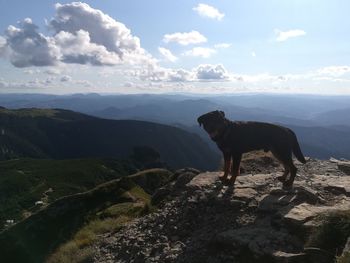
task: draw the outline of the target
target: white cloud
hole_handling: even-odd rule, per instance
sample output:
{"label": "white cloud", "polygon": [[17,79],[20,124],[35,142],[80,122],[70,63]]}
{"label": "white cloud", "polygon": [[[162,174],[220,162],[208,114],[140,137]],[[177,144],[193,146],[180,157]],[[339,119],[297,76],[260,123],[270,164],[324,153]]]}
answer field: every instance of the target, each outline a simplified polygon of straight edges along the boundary
{"label": "white cloud", "polygon": [[91,43],[105,47],[107,51],[116,53],[122,57],[124,53],[139,51],[140,47],[140,43],[139,38],[132,36],[130,30],[123,24],[113,19],[113,18],[99,10],[91,8],[88,4],[79,2],[74,2],[69,4],[55,4],[56,11],[56,15],[50,22],[50,26],[58,33],[62,31],[74,34],[81,30],[85,31],[89,33]]}
{"label": "white cloud", "polygon": [[219,44],[215,44],[214,47],[217,48],[228,48],[232,46],[232,44],[230,43],[217,43]]}
{"label": "white cloud", "polygon": [[178,82],[182,82],[191,81],[194,79],[194,75],[193,72],[188,71],[183,69],[177,69],[175,70],[171,70],[168,75],[168,81]]}
{"label": "white cloud", "polygon": [[216,8],[212,6],[205,4],[201,3],[192,9],[195,11],[201,16],[210,18],[215,19],[220,21],[225,15],[226,14],[222,13]]}
{"label": "white cloud", "polygon": [[53,66],[63,63],[70,63],[100,65],[108,65],[127,64],[131,65],[138,64],[156,63],[156,60],[141,47],[139,38],[133,36],[128,28],[123,24],[115,20],[106,14],[99,10],[91,8],[88,4],[78,2],[74,2],[69,4],[55,4],[56,13],[49,23],[50,28],[54,31],[54,36],[46,36],[38,32],[38,28],[29,17],[19,23],[18,27],[13,26],[9,26],[5,34],[5,40],[0,37],[0,54],[1,56],[6,48],[10,60],[13,65],[17,67],[42,66]]}
{"label": "white cloud", "polygon": [[60,70],[56,68],[50,68],[46,70],[45,69],[44,73],[50,75],[59,75],[61,74],[61,70]]}
{"label": "white cloud", "polygon": [[90,41],[90,37],[89,33],[83,30],[79,30],[74,34],[64,31],[60,31],[55,37],[55,42],[61,49],[61,56],[60,60],[65,63],[85,64],[98,65],[114,65],[122,62],[121,61],[117,53],[108,51],[105,46],[95,44]]}
{"label": "white cloud", "polygon": [[24,72],[23,73],[30,75],[41,73],[42,72],[38,69],[26,69],[22,71]]}
{"label": "white cloud", "polygon": [[334,77],[338,77],[348,73],[350,73],[350,66],[329,66],[317,70],[316,73],[319,75],[328,75]]}
{"label": "white cloud", "polygon": [[12,64],[17,67],[40,66],[44,66],[53,65],[57,62],[59,55],[59,49],[56,47],[53,39],[45,36],[38,32],[38,27],[32,23],[31,19],[27,18],[19,23],[20,28],[9,26],[6,31],[5,34],[7,42],[7,47],[10,51],[9,52],[9,57]]}
{"label": "white cloud", "polygon": [[158,47],[158,51],[162,54],[165,59],[171,62],[175,62],[178,58],[177,57],[173,55],[171,51],[167,49],[162,47]]}
{"label": "white cloud", "polygon": [[197,57],[208,58],[212,55],[216,53],[216,50],[211,48],[197,47],[194,48],[183,53],[184,56],[193,56]]}
{"label": "white cloud", "polygon": [[306,35],[306,32],[303,30],[299,29],[295,29],[286,31],[282,31],[278,29],[275,29],[276,39],[276,41],[280,42],[285,41],[290,38],[293,38],[302,36]]}
{"label": "white cloud", "polygon": [[202,43],[207,41],[206,37],[197,31],[190,31],[192,32],[187,32],[181,33],[179,32],[171,34],[165,34],[163,38],[163,40],[165,43],[174,42],[178,43],[181,45],[197,44]]}
{"label": "white cloud", "polygon": [[251,54],[252,57],[256,57],[256,55],[255,51],[252,51]]}
{"label": "white cloud", "polygon": [[223,65],[219,64],[215,65],[209,64],[202,64],[190,70],[180,69],[168,69],[159,67],[155,68],[150,68],[139,71],[134,72],[134,75],[139,77],[142,81],[150,81],[157,82],[161,81],[172,82],[184,82],[221,81],[225,81],[230,79],[230,75],[224,67]]}
{"label": "white cloud", "polygon": [[215,65],[209,64],[201,64],[203,65],[199,65],[195,70],[196,76],[198,80],[225,80],[229,79],[229,75],[227,71],[222,64]]}

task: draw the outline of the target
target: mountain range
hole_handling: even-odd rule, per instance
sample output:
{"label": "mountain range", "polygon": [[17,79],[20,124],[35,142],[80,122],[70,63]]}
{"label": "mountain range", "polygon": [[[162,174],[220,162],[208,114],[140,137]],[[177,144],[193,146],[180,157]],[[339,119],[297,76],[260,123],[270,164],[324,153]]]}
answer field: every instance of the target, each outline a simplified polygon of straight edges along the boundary
{"label": "mountain range", "polygon": [[67,110],[53,109],[38,109],[32,108],[28,109],[10,110],[3,108],[0,111],[0,159],[8,159],[22,157],[63,159],[74,158],[88,158],[101,157],[128,158],[136,147],[149,147],[157,151],[160,155],[161,160],[173,168],[192,166],[201,169],[213,169],[217,168],[219,156],[197,135],[172,126],[142,121],[128,120],[107,120]]}

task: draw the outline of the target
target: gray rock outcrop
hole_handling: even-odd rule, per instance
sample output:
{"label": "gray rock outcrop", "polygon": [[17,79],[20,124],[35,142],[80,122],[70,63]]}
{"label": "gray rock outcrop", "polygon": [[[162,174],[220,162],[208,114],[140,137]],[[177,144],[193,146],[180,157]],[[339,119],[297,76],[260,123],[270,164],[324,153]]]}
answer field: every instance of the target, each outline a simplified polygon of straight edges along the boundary
{"label": "gray rock outcrop", "polygon": [[160,208],[155,212],[131,222],[118,232],[105,235],[95,247],[96,252],[95,261],[104,263],[121,262],[204,262],[212,263],[229,262],[318,262],[332,262],[335,258],[320,250],[305,247],[305,235],[318,224],[314,219],[321,214],[341,210],[350,210],[350,177],[340,168],[336,162],[311,160],[303,166],[298,166],[299,172],[292,189],[283,189],[277,177],[281,175],[281,167],[271,166],[271,173],[246,174],[238,177],[234,187],[223,185],[218,177],[222,172],[211,172],[199,173],[193,170],[183,171],[183,175],[178,174],[171,183],[160,189],[154,196],[154,203],[160,204]]}

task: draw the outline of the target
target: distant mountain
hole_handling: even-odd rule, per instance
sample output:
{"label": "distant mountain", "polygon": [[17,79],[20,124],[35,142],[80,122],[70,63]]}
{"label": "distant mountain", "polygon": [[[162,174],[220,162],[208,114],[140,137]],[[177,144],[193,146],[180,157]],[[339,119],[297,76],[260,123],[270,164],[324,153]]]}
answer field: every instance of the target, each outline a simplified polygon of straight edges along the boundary
{"label": "distant mountain", "polygon": [[24,109],[14,110],[0,109],[0,159],[6,159],[20,157],[51,158],[59,159],[68,158],[108,157],[125,158],[131,154],[135,146],[148,146],[159,152],[162,160],[174,168],[190,166],[202,169],[213,169],[217,168],[219,156],[211,150],[199,136],[175,127],[148,122],[128,120],[106,120],[66,110],[52,109]]}
{"label": "distant mountain", "polygon": [[[345,109],[340,109],[324,112],[317,114],[313,117],[313,120],[321,125],[325,126],[346,125],[350,127],[350,108],[343,108]],[[350,105],[350,100],[349,103]]]}
{"label": "distant mountain", "polygon": [[344,127],[346,126],[340,128],[336,127],[306,127],[294,126],[288,125],[297,135],[303,151],[305,155],[318,158],[324,159],[328,159],[332,156],[338,158],[342,158],[350,159],[350,127]]}
{"label": "distant mountain", "polygon": [[216,102],[209,99],[183,99],[185,100],[177,101],[154,102],[151,104],[142,104],[125,108],[111,107],[106,108],[100,111],[91,112],[92,115],[104,118],[117,119],[131,119],[153,121],[172,125],[177,124],[190,126],[196,123],[197,118],[204,113],[219,109],[225,111],[227,117],[234,120],[251,120],[277,122],[284,122],[296,125],[310,126],[313,123],[309,120],[296,119],[291,117],[287,117],[279,115],[280,113],[260,108],[249,108],[241,106],[231,105]]}
{"label": "distant mountain", "polygon": [[[3,94],[0,98],[0,105],[13,108],[22,107],[45,107],[52,108],[59,107],[82,112],[99,117],[118,120],[135,120],[150,121],[178,127],[201,136],[213,150],[217,151],[216,145],[212,143],[205,132],[200,128],[196,122],[197,117],[206,112],[219,109],[225,111],[227,117],[233,120],[250,120],[277,123],[295,127],[302,143],[302,147],[308,155],[319,158],[339,157],[350,158],[350,146],[347,138],[350,137],[350,119],[349,96],[286,95],[262,94],[212,95],[190,95],[152,94],[118,95],[83,94],[63,95],[65,96],[32,94],[27,95]],[[28,151],[36,150],[27,145]],[[329,144],[329,141],[335,142]]]}
{"label": "distant mountain", "polygon": [[[281,122],[299,125],[304,125],[311,126],[313,121],[313,117],[321,113],[342,109],[349,108],[350,96],[333,96],[274,94],[249,94],[209,95],[177,94],[140,94],[118,95],[102,95],[94,93],[89,94],[56,95],[36,94],[0,94],[0,105],[9,108],[26,108],[30,107],[43,108],[60,108],[107,117],[103,113],[106,109],[106,114],[109,114],[108,118],[117,118],[125,114],[125,116],[134,116],[140,119],[150,119],[142,116],[142,110],[146,109],[144,114],[152,112],[152,106],[159,110],[164,109],[172,114],[176,114],[176,112],[182,105],[186,108],[187,104],[194,103],[188,112],[184,111],[184,117],[190,119],[185,115],[190,114],[198,107],[202,111],[213,108],[223,108],[231,112],[234,119],[241,118],[250,118],[249,114],[255,119],[261,119],[264,114],[264,119],[277,119]],[[114,110],[118,111],[123,110],[124,113],[119,112],[111,114]],[[346,123],[341,123],[341,125],[346,125]],[[241,116],[240,111],[244,112]]]}

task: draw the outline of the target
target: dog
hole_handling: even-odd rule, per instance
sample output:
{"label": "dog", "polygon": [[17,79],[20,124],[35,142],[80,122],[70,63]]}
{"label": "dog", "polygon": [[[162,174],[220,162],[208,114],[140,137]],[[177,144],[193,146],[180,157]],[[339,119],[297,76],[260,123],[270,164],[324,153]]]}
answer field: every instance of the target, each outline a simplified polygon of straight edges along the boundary
{"label": "dog", "polygon": [[[240,164],[243,153],[249,152],[255,150],[263,150],[266,152],[271,151],[274,156],[281,162],[284,168],[284,174],[276,179],[282,182],[284,187],[292,187],[297,171],[292,158],[292,152],[301,163],[306,163],[305,158],[300,148],[296,135],[291,129],[281,126],[269,123],[248,121],[249,122],[233,121],[225,118],[225,112],[216,110],[200,116],[197,120],[200,126],[202,126],[223,153],[224,161],[224,174],[220,179],[226,183],[234,184],[236,179],[240,172]],[[231,180],[227,179],[231,169]],[[290,177],[287,179],[289,173]],[[232,158],[232,167],[231,165]]]}

